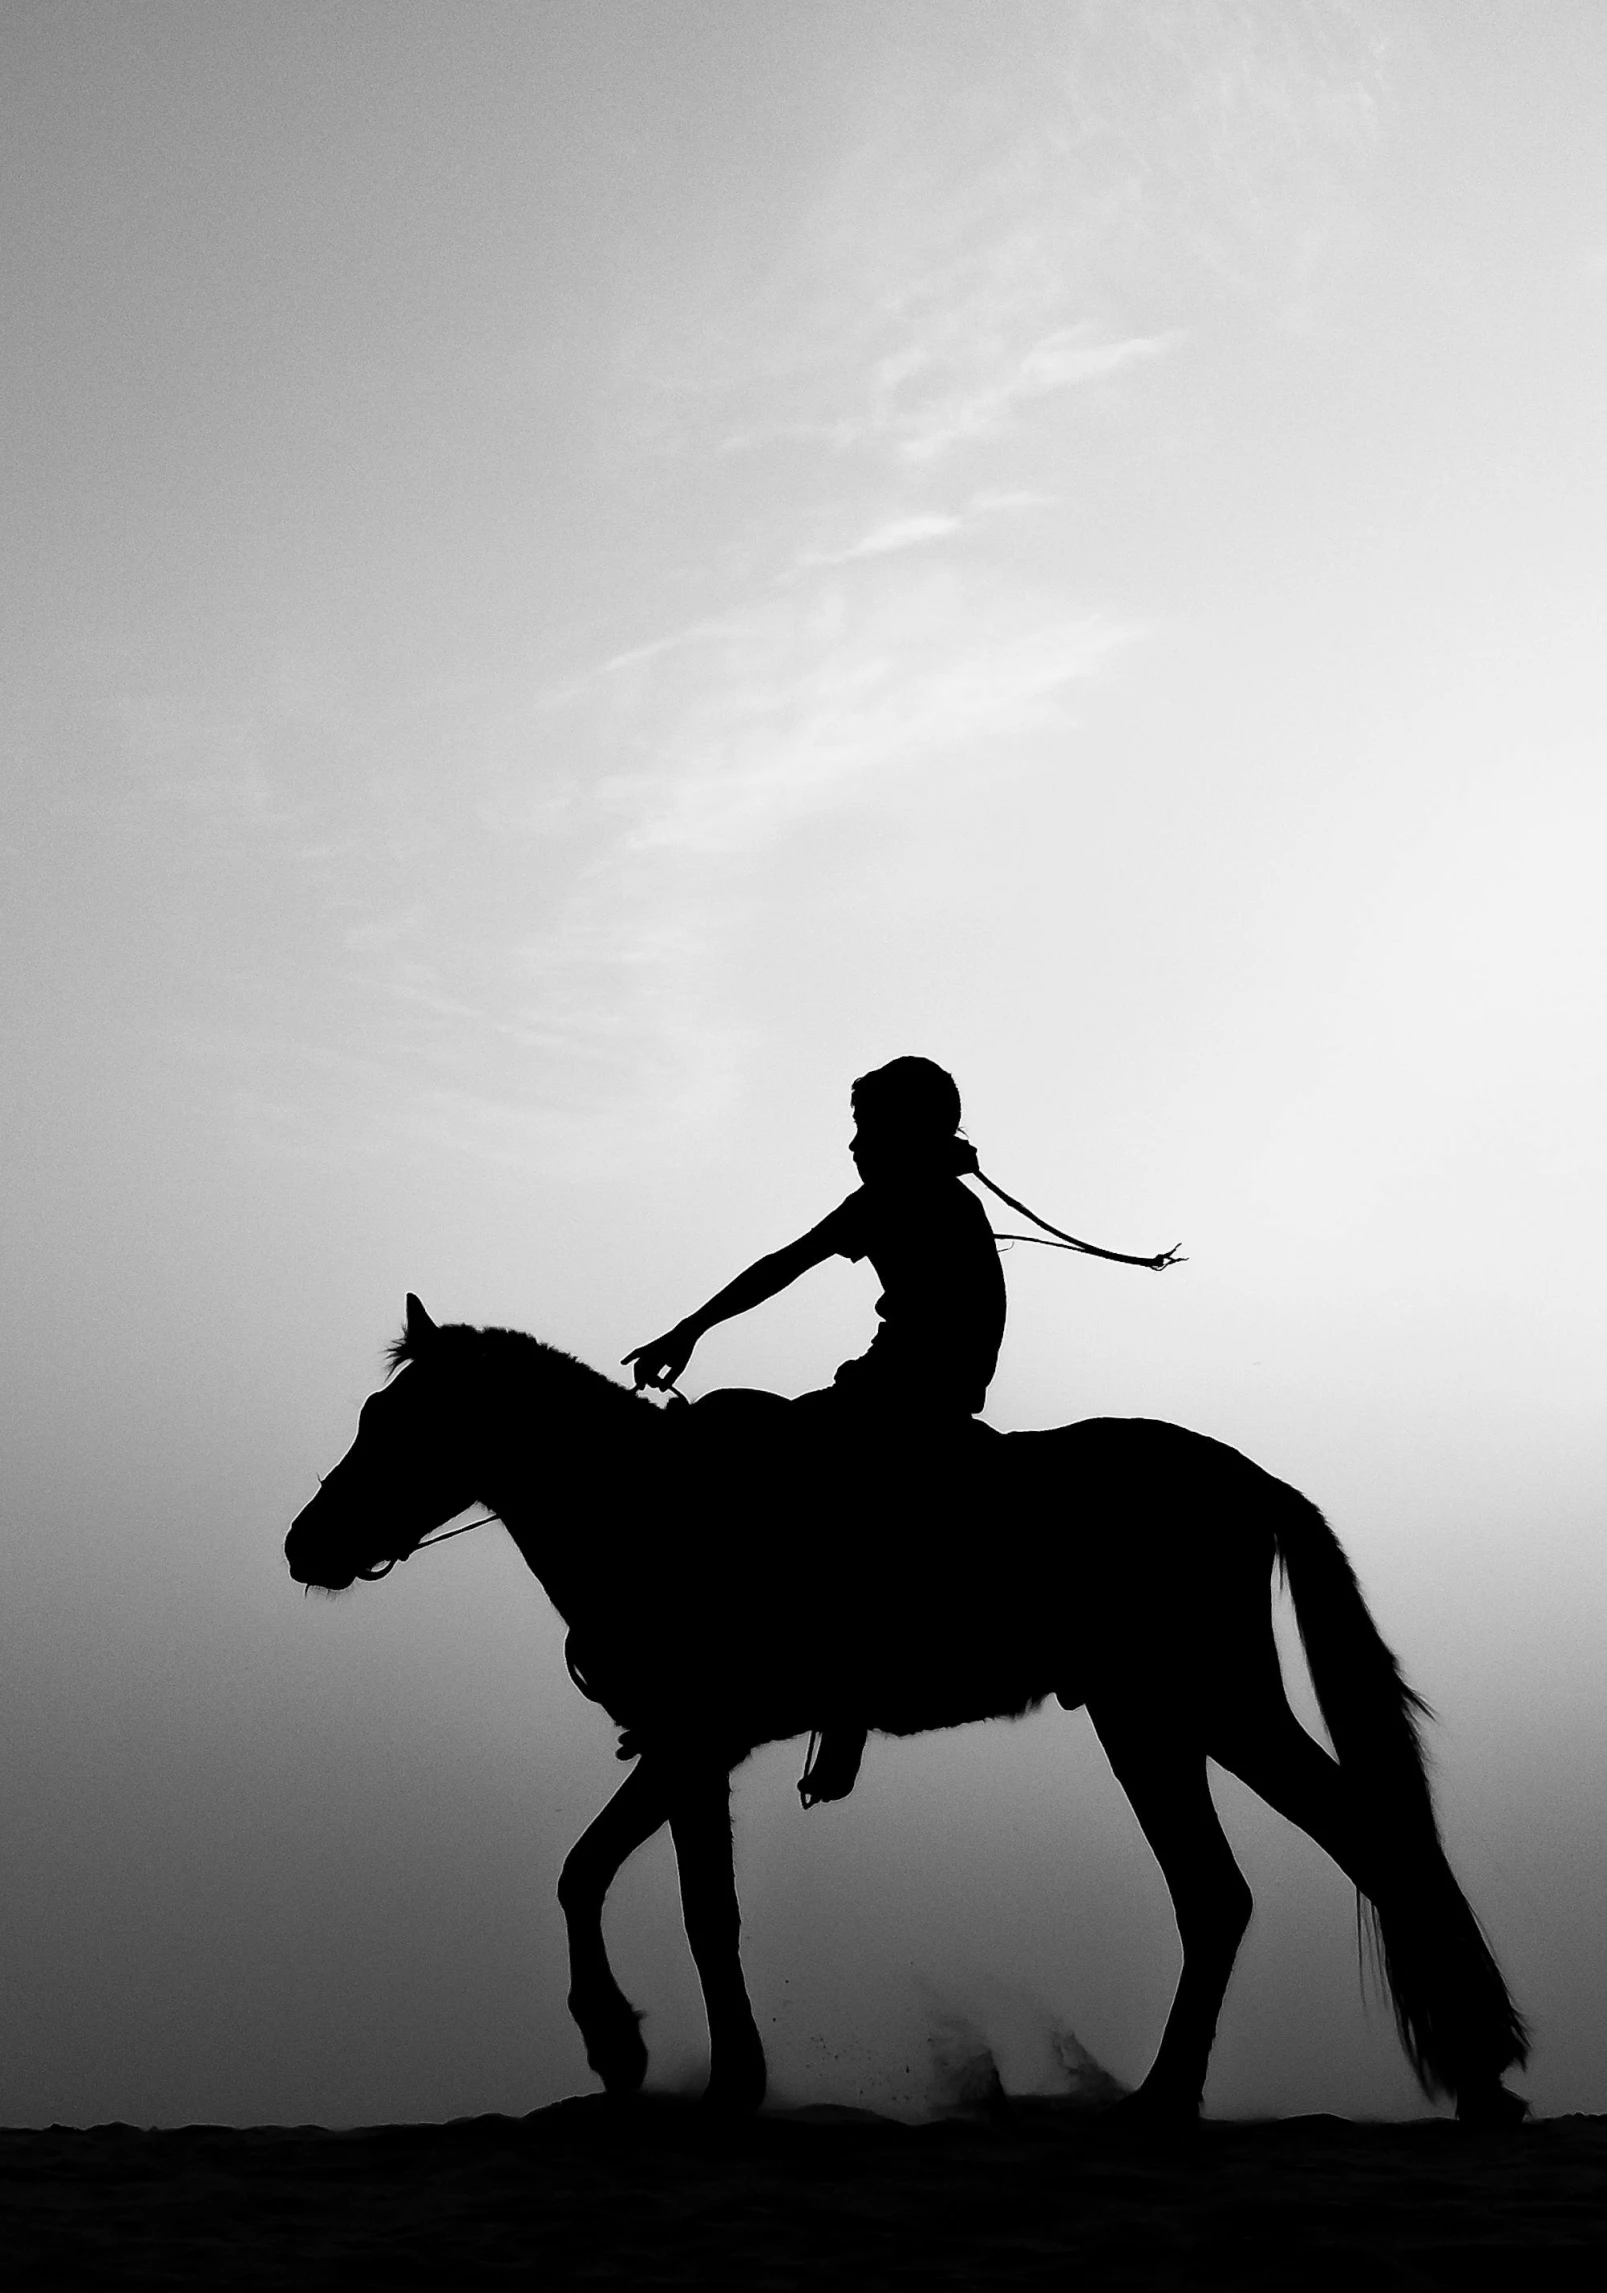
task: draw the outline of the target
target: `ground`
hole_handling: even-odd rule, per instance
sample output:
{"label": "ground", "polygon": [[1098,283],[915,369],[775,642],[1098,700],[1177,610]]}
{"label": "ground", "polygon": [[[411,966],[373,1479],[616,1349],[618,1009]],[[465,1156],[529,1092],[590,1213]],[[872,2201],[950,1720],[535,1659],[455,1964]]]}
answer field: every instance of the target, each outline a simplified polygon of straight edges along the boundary
{"label": "ground", "polygon": [[1051,2102],[995,2102],[991,2110],[914,2127],[856,2111],[783,2111],[735,2129],[706,2124],[693,2103],[651,2098],[623,2109],[587,2096],[530,2115],[361,2130],[112,2127],[0,2133],[0,2238],[10,2284],[239,2288],[575,2286],[795,2288],[1078,2287],[1362,2288],[1577,2287],[1607,2285],[1607,2118],[1566,2117],[1499,2134],[1470,2133],[1445,2120],[1373,2126],[1325,2118],[1213,2125],[1159,2150],[1116,2141],[1088,2115]]}

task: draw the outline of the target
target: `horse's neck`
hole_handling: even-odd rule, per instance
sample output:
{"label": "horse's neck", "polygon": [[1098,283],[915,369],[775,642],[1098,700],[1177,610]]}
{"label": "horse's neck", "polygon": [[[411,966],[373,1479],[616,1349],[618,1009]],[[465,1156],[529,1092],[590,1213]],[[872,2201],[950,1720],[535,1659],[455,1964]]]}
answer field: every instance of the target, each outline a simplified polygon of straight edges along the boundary
{"label": "horse's neck", "polygon": [[609,1571],[620,1521],[640,1507],[652,1469],[649,1446],[657,1428],[656,1413],[574,1363],[538,1356],[528,1378],[513,1378],[485,1416],[483,1502],[501,1518],[525,1561],[567,1621]]}

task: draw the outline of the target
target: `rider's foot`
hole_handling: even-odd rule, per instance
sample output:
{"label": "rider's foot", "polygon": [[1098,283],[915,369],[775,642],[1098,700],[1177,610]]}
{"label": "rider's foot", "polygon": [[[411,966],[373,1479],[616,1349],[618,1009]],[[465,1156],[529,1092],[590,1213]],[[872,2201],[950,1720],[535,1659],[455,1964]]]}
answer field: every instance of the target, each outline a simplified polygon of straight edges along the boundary
{"label": "rider's foot", "polygon": [[803,1806],[807,1809],[822,1801],[835,1801],[849,1796],[856,1782],[867,1738],[866,1729],[834,1725],[821,1732],[818,1745],[797,1787]]}

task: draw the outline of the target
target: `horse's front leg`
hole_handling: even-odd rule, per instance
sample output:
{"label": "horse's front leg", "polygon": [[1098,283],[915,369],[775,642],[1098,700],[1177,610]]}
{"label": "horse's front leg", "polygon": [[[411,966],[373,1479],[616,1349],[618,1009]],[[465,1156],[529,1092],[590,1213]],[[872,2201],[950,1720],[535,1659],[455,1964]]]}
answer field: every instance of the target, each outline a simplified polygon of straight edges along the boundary
{"label": "horse's front leg", "polygon": [[705,2100],[713,2108],[734,2112],[754,2112],[764,2100],[767,2078],[764,2052],[747,1993],[740,1963],[740,1917],[734,1874],[729,1769],[688,1762],[678,1770],[670,1817],[678,1865],[685,1927],[703,1991],[710,2035],[711,2065]]}
{"label": "horse's front leg", "polygon": [[569,2008],[583,2038],[588,2063],[610,2094],[634,2093],[641,2087],[649,2058],[639,2030],[640,2016],[619,1990],[607,1958],[600,1915],[609,1886],[627,1858],[662,1826],[671,1811],[663,1778],[646,1759],[631,1774],[567,1856],[558,1884],[558,1898],[566,1920],[570,1962]]}

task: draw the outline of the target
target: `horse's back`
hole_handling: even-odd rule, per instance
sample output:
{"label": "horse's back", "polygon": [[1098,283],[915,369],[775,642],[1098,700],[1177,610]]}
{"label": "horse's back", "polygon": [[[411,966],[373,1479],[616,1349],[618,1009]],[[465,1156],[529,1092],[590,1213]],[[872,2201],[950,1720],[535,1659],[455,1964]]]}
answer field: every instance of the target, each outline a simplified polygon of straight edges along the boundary
{"label": "horse's back", "polygon": [[1096,1417],[1042,1429],[1003,1434],[1013,1457],[1075,1456],[1078,1460],[1159,1469],[1180,1469],[1208,1462],[1220,1469],[1262,1475],[1264,1470],[1232,1446],[1177,1423],[1143,1417]]}
{"label": "horse's back", "polygon": [[1292,1493],[1231,1445],[1167,1421],[1142,1418],[1093,1418],[1042,1431],[1007,1435],[1003,1445],[1008,1464],[1003,1476],[1009,1510],[1038,1528],[1029,1543],[1039,1560],[1045,1593],[1057,1593],[1079,1615],[1092,1605],[1108,1619],[1144,1618],[1146,1630],[1173,1644],[1219,1633],[1229,1615],[1245,1623],[1269,1617],[1275,1511]]}
{"label": "horse's back", "polygon": [[1062,1501],[1079,1508],[1089,1501],[1136,1504],[1146,1510],[1156,1501],[1180,1504],[1197,1520],[1202,1511],[1256,1509],[1285,1486],[1243,1453],[1214,1438],[1162,1419],[1100,1417],[1068,1423],[1059,1427],[1004,1435],[1001,1447],[1005,1478],[1019,1489],[1058,1490]]}

